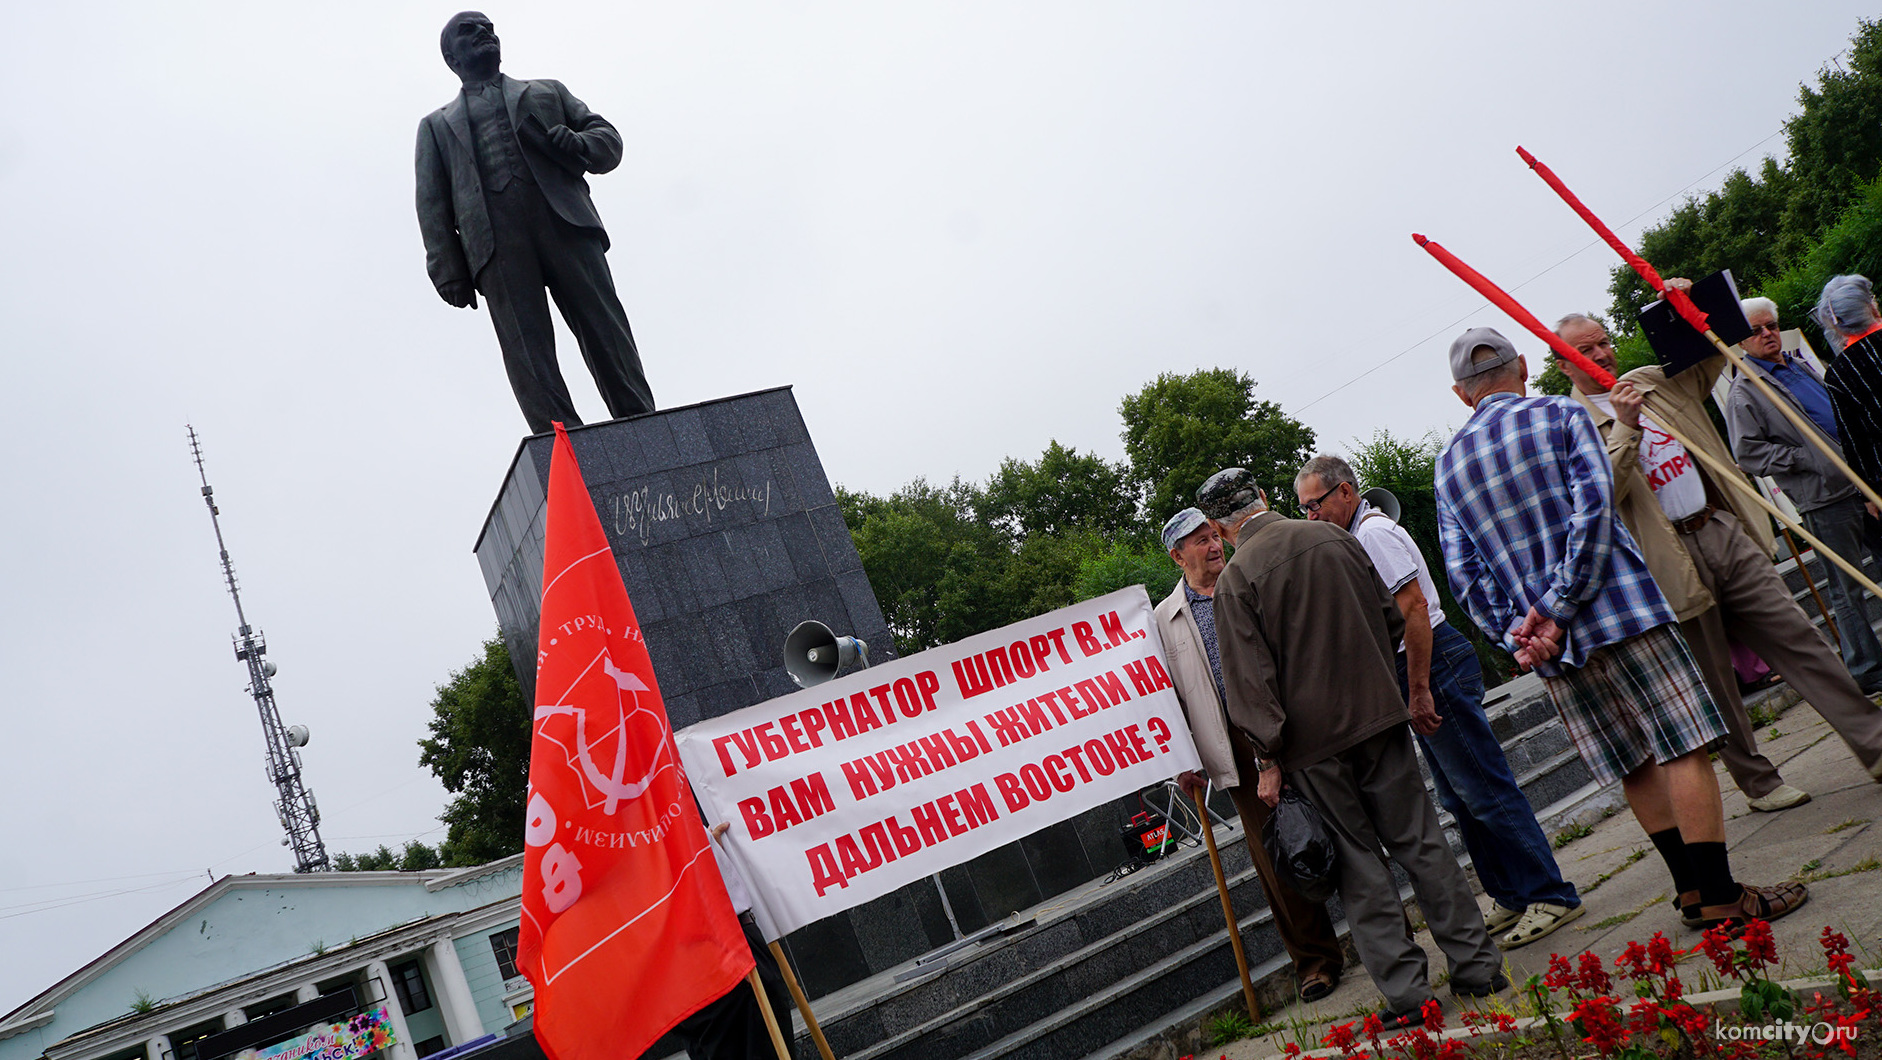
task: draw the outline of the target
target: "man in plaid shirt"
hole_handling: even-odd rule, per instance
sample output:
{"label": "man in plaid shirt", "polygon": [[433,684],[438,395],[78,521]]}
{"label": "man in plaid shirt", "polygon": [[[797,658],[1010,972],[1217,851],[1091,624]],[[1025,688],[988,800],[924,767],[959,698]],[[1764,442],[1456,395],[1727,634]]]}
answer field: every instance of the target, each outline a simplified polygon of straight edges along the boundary
{"label": "man in plaid shirt", "polygon": [[1674,877],[1678,905],[1689,927],[1782,916],[1808,899],[1801,882],[1761,889],[1734,881],[1726,852],[1721,797],[1706,751],[1727,729],[1636,543],[1614,513],[1612,472],[1604,443],[1584,409],[1568,398],[1526,395],[1527,366],[1507,339],[1492,329],[1478,327],[1458,338],[1449,350],[1455,392],[1474,412],[1437,461],[1436,486],[1440,536],[1453,592],[1485,634],[1511,650],[1520,666],[1536,669],[1576,748],[1598,781],[1621,781],[1625,796]]}

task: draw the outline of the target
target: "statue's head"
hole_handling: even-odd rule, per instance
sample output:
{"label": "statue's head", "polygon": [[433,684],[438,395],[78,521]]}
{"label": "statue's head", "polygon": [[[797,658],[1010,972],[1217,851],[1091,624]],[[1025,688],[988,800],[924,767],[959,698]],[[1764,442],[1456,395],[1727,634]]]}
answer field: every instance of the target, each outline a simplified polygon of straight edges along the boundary
{"label": "statue's head", "polygon": [[489,19],[482,12],[467,11],[456,14],[448,21],[441,34],[441,50],[446,64],[461,77],[468,79],[485,79],[495,75],[500,63],[500,42]]}

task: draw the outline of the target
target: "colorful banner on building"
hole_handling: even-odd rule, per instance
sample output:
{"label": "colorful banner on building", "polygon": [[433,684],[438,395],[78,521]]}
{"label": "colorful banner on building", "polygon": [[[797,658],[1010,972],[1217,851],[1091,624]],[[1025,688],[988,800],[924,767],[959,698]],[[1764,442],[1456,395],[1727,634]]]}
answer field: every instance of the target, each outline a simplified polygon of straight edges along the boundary
{"label": "colorful banner on building", "polygon": [[381,1005],[341,1021],[319,1027],[301,1036],[263,1048],[242,1050],[236,1054],[235,1060],[356,1060],[386,1049],[397,1042],[385,1005]]}
{"label": "colorful banner on building", "polygon": [[774,937],[875,898],[1117,797],[1201,766],[1167,673],[1150,602],[1142,587],[1133,587],[693,725],[675,735],[686,772],[709,817],[731,823],[727,847],[753,891],[761,926]]}

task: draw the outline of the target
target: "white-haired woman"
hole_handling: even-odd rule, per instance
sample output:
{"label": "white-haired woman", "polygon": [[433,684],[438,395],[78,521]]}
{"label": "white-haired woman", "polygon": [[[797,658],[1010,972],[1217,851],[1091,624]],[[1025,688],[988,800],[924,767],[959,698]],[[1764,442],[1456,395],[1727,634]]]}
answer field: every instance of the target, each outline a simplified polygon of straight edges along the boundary
{"label": "white-haired woman", "polygon": [[[1853,469],[1872,485],[1882,484],[1882,316],[1868,278],[1854,274],[1836,276],[1826,284],[1812,314],[1831,343],[1842,350],[1824,375],[1841,437],[1843,454]],[[1868,509],[1871,517],[1881,515],[1872,503]]]}

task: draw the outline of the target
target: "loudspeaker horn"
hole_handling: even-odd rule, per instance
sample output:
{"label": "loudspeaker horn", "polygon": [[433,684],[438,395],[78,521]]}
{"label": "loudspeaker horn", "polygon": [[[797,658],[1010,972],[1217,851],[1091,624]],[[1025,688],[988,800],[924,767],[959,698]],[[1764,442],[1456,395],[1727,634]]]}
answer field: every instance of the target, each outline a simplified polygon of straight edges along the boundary
{"label": "loudspeaker horn", "polygon": [[1399,500],[1390,492],[1382,487],[1374,487],[1361,492],[1361,498],[1366,501],[1374,508],[1382,512],[1395,522],[1400,520],[1402,510]]}
{"label": "loudspeaker horn", "polygon": [[785,669],[799,688],[807,688],[830,681],[844,668],[860,662],[863,667],[868,667],[868,647],[865,641],[852,637],[835,635],[829,627],[815,620],[808,620],[798,624],[786,638],[783,651]]}

